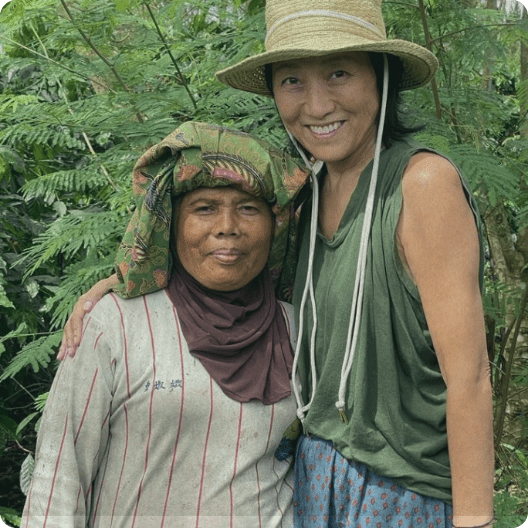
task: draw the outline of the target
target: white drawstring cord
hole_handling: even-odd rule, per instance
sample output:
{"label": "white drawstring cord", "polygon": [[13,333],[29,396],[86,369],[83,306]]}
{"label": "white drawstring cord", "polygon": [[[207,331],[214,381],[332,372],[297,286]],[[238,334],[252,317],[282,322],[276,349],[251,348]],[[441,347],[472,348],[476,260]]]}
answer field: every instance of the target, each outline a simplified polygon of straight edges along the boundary
{"label": "white drawstring cord", "polygon": [[[307,167],[311,170],[311,175],[313,192],[310,228],[309,253],[307,276],[300,307],[298,336],[292,369],[292,385],[297,404],[297,416],[303,422],[305,413],[310,407],[314,397],[315,393],[317,378],[315,363],[315,341],[317,329],[317,318],[315,298],[313,284],[313,264],[317,230],[318,212],[319,188],[317,176],[324,164],[321,160],[311,163],[297,141],[287,128],[285,128],[291,140],[300,154]],[[312,306],[313,325],[312,328],[310,346],[310,360],[312,380],[312,392],[310,400],[308,404],[304,405],[301,392],[301,388],[296,376],[301,347],[301,343],[304,327],[304,311],[308,295],[310,292],[310,299]]]}
{"label": "white drawstring cord", "polygon": [[384,53],[384,69],[383,90],[379,123],[378,128],[373,167],[363,221],[353,297],[350,319],[344,358],[342,366],[340,383],[336,405],[340,418],[348,424],[345,408],[346,386],[351,369],[358,338],[362,311],[368,245],[371,229],[375,194],[378,177],[379,165],[387,101],[388,83],[388,61]]}
{"label": "white drawstring cord", "polygon": [[[311,171],[313,191],[310,231],[309,252],[307,275],[299,312],[299,327],[296,347],[292,369],[292,385],[297,404],[297,416],[302,422],[311,405],[315,395],[317,380],[315,361],[315,343],[317,327],[317,318],[315,298],[313,283],[313,264],[318,223],[318,213],[319,191],[317,176],[323,165],[321,161],[312,164],[290,131],[286,128],[288,134],[307,166]],[[384,53],[384,68],[383,91],[372,173],[363,221],[350,319],[336,407],[342,420],[348,424],[345,408],[346,385],[350,372],[359,334],[366,268],[367,253],[373,214],[374,201],[378,175],[387,100],[388,86],[388,61]],[[313,322],[310,344],[310,362],[312,378],[312,388],[310,401],[305,405],[302,399],[301,388],[297,380],[297,372],[304,326],[304,310],[309,292],[311,301]]]}

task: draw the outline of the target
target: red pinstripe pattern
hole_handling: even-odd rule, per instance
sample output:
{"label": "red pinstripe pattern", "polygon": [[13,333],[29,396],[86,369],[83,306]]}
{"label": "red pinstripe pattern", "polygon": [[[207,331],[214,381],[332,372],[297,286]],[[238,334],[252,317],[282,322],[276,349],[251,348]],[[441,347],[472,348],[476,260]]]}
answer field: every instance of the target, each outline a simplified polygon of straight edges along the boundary
{"label": "red pinstripe pattern", "polygon": [[119,312],[120,316],[122,332],[124,353],[124,357],[126,376],[127,392],[127,396],[130,400],[131,395],[130,386],[130,375],[128,361],[128,351],[126,335],[124,320],[123,314],[120,307],[115,294],[111,293],[110,296],[114,301]]}
{"label": "red pinstripe pattern", "polygon": [[184,406],[185,388],[185,383],[184,364],[182,340],[181,330],[177,313],[175,308],[173,305],[173,313],[177,330],[180,354],[181,373],[182,385],[179,420],[177,433],[174,445],[173,455],[169,472],[169,479],[163,512],[161,528],[163,528],[165,522],[167,507],[171,490],[172,479],[175,465],[177,458],[177,450],[182,428],[182,422]]}
{"label": "red pinstripe pattern", "polygon": [[[257,502],[259,522],[259,527],[261,528],[262,524],[261,515],[261,511],[260,492],[261,494],[260,481],[258,467],[258,463],[260,459],[255,464],[257,479],[258,493],[257,498]],[[270,423],[266,447],[264,453],[268,452],[271,436],[274,420],[275,404],[271,404],[271,412]],[[278,496],[277,499],[278,502]]]}
{"label": "red pinstripe pattern", "polygon": [[[77,513],[79,509],[79,499],[81,498],[82,492],[82,488],[80,485],[78,491],[76,504],[75,513]],[[88,489],[88,494],[90,491],[92,486],[91,483]],[[83,499],[84,501],[84,497],[83,495]]]}
{"label": "red pinstripe pattern", "polygon": [[109,410],[103,421],[102,426],[101,424],[101,428],[102,430],[105,426],[105,425],[109,418],[111,413],[111,411]]}
{"label": "red pinstripe pattern", "polygon": [[242,404],[240,404],[239,420],[238,425],[237,440],[234,463],[233,475],[231,479],[229,488],[230,492],[230,524],[231,528],[233,527],[234,507],[233,482],[236,476],[237,472],[237,466],[239,449],[240,445],[241,431],[242,422],[243,408]]}
{"label": "red pinstripe pattern", "polygon": [[[149,457],[150,443],[152,431],[153,401],[155,391],[153,389],[150,396],[149,411],[149,422],[147,442],[145,450],[145,461],[142,478],[139,486],[133,518],[132,528],[134,528],[137,517],[137,513],[142,492],[144,478],[147,470]],[[153,382],[156,378],[156,355],[154,339],[150,315],[147,304],[147,296],[143,296],[143,301],[148,324],[151,342],[153,367]]]}
{"label": "red pinstripe pattern", "polygon": [[43,524],[43,528],[47,527],[46,526],[50,508],[53,496],[53,492],[55,484],[57,474],[61,459],[61,456],[65,441],[66,435],[68,429],[69,415],[67,415],[63,433],[59,450],[59,454],[58,454],[55,466],[54,474],[51,485],[50,493],[46,510],[45,519]]}
{"label": "red pinstripe pattern", "polygon": [[202,469],[201,474],[199,495],[198,499],[196,519],[196,528],[198,528],[199,524],[199,518],[201,505],[201,501],[203,489],[203,485],[205,472],[206,459],[208,444],[209,440],[214,407],[213,396],[213,380],[214,379],[210,378],[210,412],[208,425],[205,443],[202,464]]}
{"label": "red pinstripe pattern", "polygon": [[[105,481],[103,480],[102,479],[98,494],[95,508],[92,517],[92,522],[91,526],[95,526],[95,521],[100,503],[101,497],[103,494],[103,492]],[[103,475],[106,473],[106,468],[108,464],[108,459],[107,457],[104,468],[100,469],[101,470]]]}
{"label": "red pinstripe pattern", "polygon": [[[94,374],[90,388],[85,405],[80,423],[74,440],[74,446],[76,445],[78,438],[84,423],[92,395],[93,391],[98,375],[98,367]],[[95,344],[94,349],[97,348]],[[96,339],[98,340],[100,336]]]}
{"label": "red pinstripe pattern", "polygon": [[[291,337],[291,326],[290,321],[287,315],[287,312],[281,302],[280,304],[287,327],[288,333]],[[284,512],[280,506],[279,495],[279,490],[277,490],[277,506],[280,512],[281,512],[281,516],[284,516]],[[293,491],[293,487],[290,485],[286,479],[284,479],[284,483]],[[274,473],[278,478],[278,476],[275,470],[275,464],[276,460],[274,457],[273,464],[274,469]],[[276,488],[279,481],[277,480]],[[271,431],[271,424],[270,426],[270,433]]]}
{"label": "red pinstripe pattern", "polygon": [[84,335],[92,320],[92,316],[90,315],[86,321],[87,321],[81,331],[81,342],[83,341]]}
{"label": "red pinstripe pattern", "polygon": [[[93,481],[89,486],[84,495],[84,498],[86,502],[92,492],[93,485]],[[102,425],[101,426],[101,430],[103,430],[107,421],[110,417],[111,411],[109,410],[103,421]],[[98,497],[96,508],[94,514],[93,519],[95,519],[95,515],[98,507],[99,501],[101,495],[101,491],[104,483],[102,480],[101,484],[101,488],[99,492]],[[95,455],[93,464],[95,465],[97,457],[97,454]],[[78,500],[77,502],[76,511],[78,510]],[[108,464],[108,459],[107,462]]]}
{"label": "red pinstripe pattern", "polygon": [[122,406],[124,407],[125,419],[125,446],[123,454],[122,465],[119,478],[115,496],[114,503],[112,510],[112,518],[114,515],[119,495],[119,492],[121,488],[121,483],[126,461],[127,455],[129,436],[129,428],[128,415],[128,411],[126,403]]}

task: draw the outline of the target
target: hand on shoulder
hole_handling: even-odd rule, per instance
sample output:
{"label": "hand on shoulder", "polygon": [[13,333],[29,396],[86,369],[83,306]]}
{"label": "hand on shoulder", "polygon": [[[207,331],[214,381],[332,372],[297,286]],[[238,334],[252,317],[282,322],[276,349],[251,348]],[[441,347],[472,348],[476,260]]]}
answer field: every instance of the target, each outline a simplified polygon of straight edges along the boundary
{"label": "hand on shoulder", "polygon": [[75,356],[76,350],[80,343],[82,331],[83,321],[86,314],[90,312],[97,302],[111,289],[119,283],[118,275],[114,274],[109,277],[98,282],[87,292],[78,299],[64,329],[64,333],[62,341],[57,357],[59,361],[63,360],[67,356]]}

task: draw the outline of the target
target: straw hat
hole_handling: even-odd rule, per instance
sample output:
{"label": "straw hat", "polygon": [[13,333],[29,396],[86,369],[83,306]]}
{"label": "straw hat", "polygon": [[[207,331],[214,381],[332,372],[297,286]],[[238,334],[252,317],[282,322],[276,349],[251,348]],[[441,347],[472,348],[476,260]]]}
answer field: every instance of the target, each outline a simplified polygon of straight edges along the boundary
{"label": "straw hat", "polygon": [[398,56],[402,60],[404,71],[400,89],[412,89],[426,84],[433,76],[437,67],[437,61],[433,54],[424,48],[411,42],[387,38],[381,10],[381,0],[267,0],[266,5],[267,36],[265,42],[266,52],[248,58],[233,66],[216,73],[218,80],[235,88],[254,93],[270,96],[265,79],[264,66],[270,63],[342,52],[358,51],[383,52]]}

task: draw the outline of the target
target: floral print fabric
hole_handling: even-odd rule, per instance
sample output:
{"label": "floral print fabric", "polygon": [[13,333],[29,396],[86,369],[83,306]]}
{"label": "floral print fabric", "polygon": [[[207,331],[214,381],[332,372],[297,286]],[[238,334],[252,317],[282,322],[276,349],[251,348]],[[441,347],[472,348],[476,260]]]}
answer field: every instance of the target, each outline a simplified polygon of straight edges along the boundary
{"label": "floral print fabric", "polygon": [[295,464],[294,487],[294,528],[336,528],[341,527],[364,528],[444,528],[452,526],[452,506],[438,499],[423,496],[399,485],[392,480],[378,475],[368,469],[365,465],[345,458],[333,447],[332,442],[315,437],[302,435],[298,443]]}
{"label": "floral print fabric", "polygon": [[133,189],[136,207],[125,233],[116,258],[116,271],[122,283],[114,290],[122,297],[131,298],[167,287],[172,265],[172,257],[169,247],[172,234],[171,225],[174,197],[201,187],[234,186],[269,202],[275,216],[274,237],[268,264],[278,298],[286,300],[290,298],[295,268],[295,223],[293,201],[310,174],[288,155],[264,141],[256,139],[244,133],[205,123],[189,122],[182,125],[163,140],[149,149],[137,162],[133,171]]}

